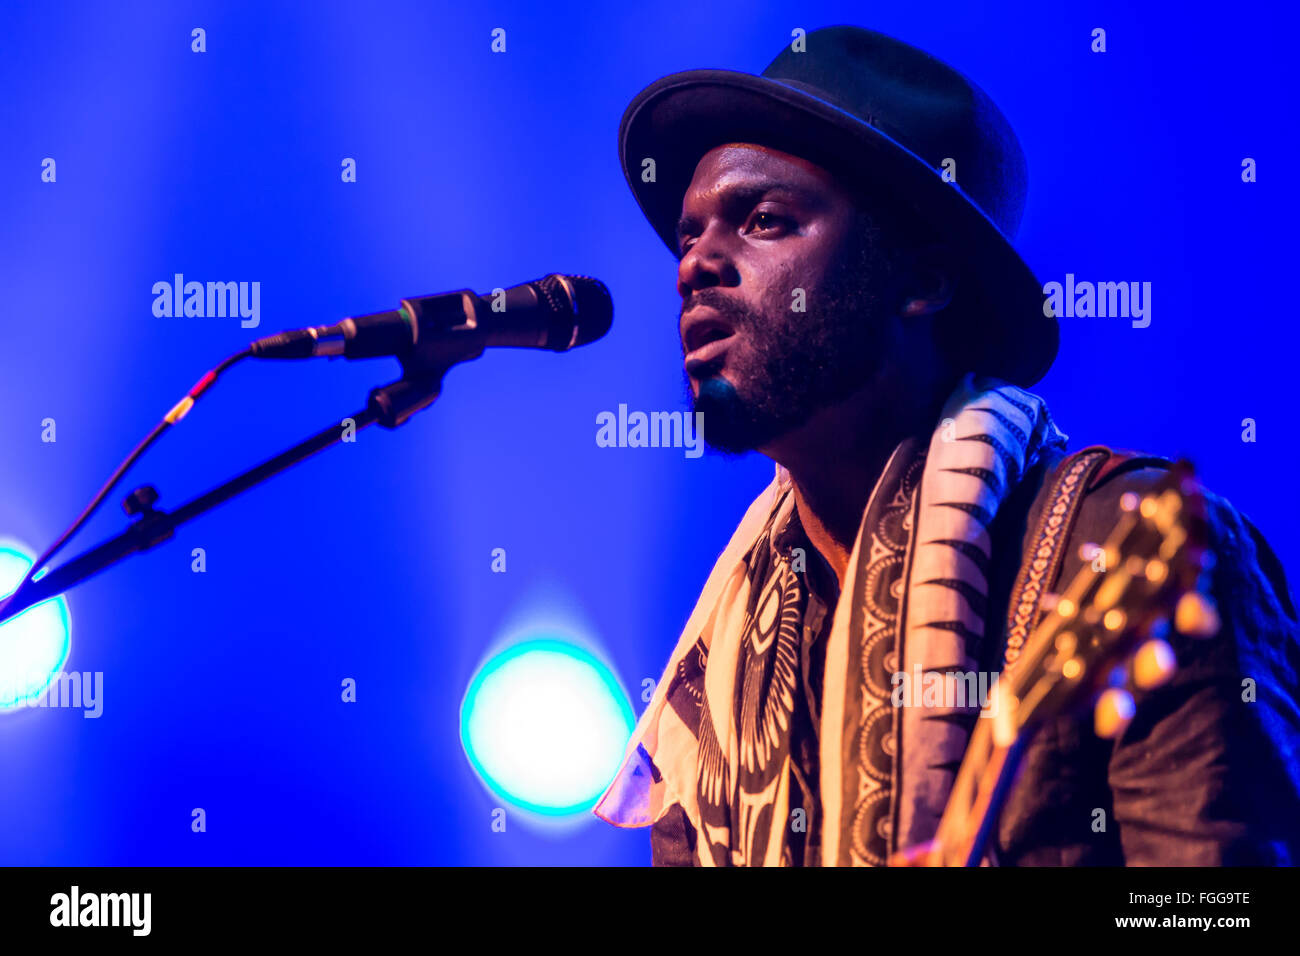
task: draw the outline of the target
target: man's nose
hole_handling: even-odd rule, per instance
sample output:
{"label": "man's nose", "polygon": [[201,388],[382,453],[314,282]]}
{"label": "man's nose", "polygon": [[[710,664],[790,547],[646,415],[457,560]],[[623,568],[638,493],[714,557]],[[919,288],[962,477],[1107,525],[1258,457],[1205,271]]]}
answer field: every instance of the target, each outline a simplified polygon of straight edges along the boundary
{"label": "man's nose", "polygon": [[724,239],[715,228],[711,227],[698,238],[679,262],[678,279],[678,292],[684,301],[688,299],[691,293],[700,289],[718,286],[735,286],[739,277]]}

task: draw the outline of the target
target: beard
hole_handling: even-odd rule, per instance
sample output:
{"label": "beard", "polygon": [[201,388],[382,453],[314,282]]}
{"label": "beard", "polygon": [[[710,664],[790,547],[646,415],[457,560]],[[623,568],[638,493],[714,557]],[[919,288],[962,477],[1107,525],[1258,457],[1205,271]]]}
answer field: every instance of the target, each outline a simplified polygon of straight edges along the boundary
{"label": "beard", "polygon": [[856,229],[819,287],[808,290],[806,312],[791,311],[791,292],[798,284],[787,266],[764,292],[757,312],[735,303],[714,289],[702,289],[691,300],[718,310],[749,346],[733,357],[737,350],[729,350],[727,368],[735,383],[717,374],[705,374],[692,401],[693,411],[703,413],[703,439],[709,446],[729,455],[756,450],[807,422],[816,411],[844,400],[870,382],[884,368],[888,340],[884,300],[879,291],[893,274],[892,265],[875,241],[876,233],[865,226]]}

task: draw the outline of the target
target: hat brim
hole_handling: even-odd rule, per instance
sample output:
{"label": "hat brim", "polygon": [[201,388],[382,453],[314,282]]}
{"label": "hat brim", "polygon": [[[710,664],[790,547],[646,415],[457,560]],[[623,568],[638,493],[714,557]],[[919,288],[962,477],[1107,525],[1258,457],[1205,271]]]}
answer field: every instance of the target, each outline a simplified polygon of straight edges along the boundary
{"label": "hat brim", "polygon": [[[620,163],[640,208],[674,256],[678,256],[676,229],[683,197],[699,159],[713,147],[730,142],[753,142],[797,155],[851,179],[868,195],[877,185],[883,196],[903,199],[966,258],[962,281],[974,285],[980,323],[978,371],[1027,387],[1041,379],[1055,358],[1060,337],[1056,318],[1045,315],[1043,287],[1005,235],[954,182],[947,182],[924,160],[881,131],[828,102],[784,83],[745,73],[722,70],[694,70],[666,76],[642,90],[626,109],[619,130]],[[642,163],[649,157],[655,162],[654,182],[642,182]]]}

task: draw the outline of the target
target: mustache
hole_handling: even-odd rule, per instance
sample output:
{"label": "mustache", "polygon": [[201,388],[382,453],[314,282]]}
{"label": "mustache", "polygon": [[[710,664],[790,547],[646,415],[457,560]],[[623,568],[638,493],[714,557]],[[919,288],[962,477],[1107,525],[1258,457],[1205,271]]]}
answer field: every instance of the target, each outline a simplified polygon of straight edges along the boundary
{"label": "mustache", "polygon": [[716,289],[704,289],[691,295],[688,299],[684,299],[679,314],[679,325],[686,314],[699,307],[705,307],[713,310],[735,327],[739,328],[748,323],[750,313],[747,307],[733,300]]}

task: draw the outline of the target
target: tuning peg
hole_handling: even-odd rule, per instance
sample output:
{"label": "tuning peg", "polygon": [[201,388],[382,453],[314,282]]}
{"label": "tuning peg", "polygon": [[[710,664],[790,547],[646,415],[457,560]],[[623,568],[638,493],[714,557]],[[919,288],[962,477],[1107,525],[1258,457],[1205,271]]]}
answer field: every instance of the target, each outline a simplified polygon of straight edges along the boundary
{"label": "tuning peg", "polygon": [[1165,640],[1154,638],[1145,642],[1138,650],[1132,659],[1132,671],[1134,683],[1139,689],[1148,690],[1161,686],[1171,678],[1177,669],[1176,656],[1171,646]]}
{"label": "tuning peg", "polygon": [[1098,699],[1094,712],[1094,727],[1098,736],[1107,739],[1115,739],[1122,733],[1133,717],[1136,709],[1132,695],[1125,690],[1112,687],[1103,692]]}
{"label": "tuning peg", "polygon": [[1179,632],[1193,637],[1206,638],[1216,635],[1221,625],[1215,604],[1200,591],[1192,590],[1182,595],[1175,608],[1174,625]]}

